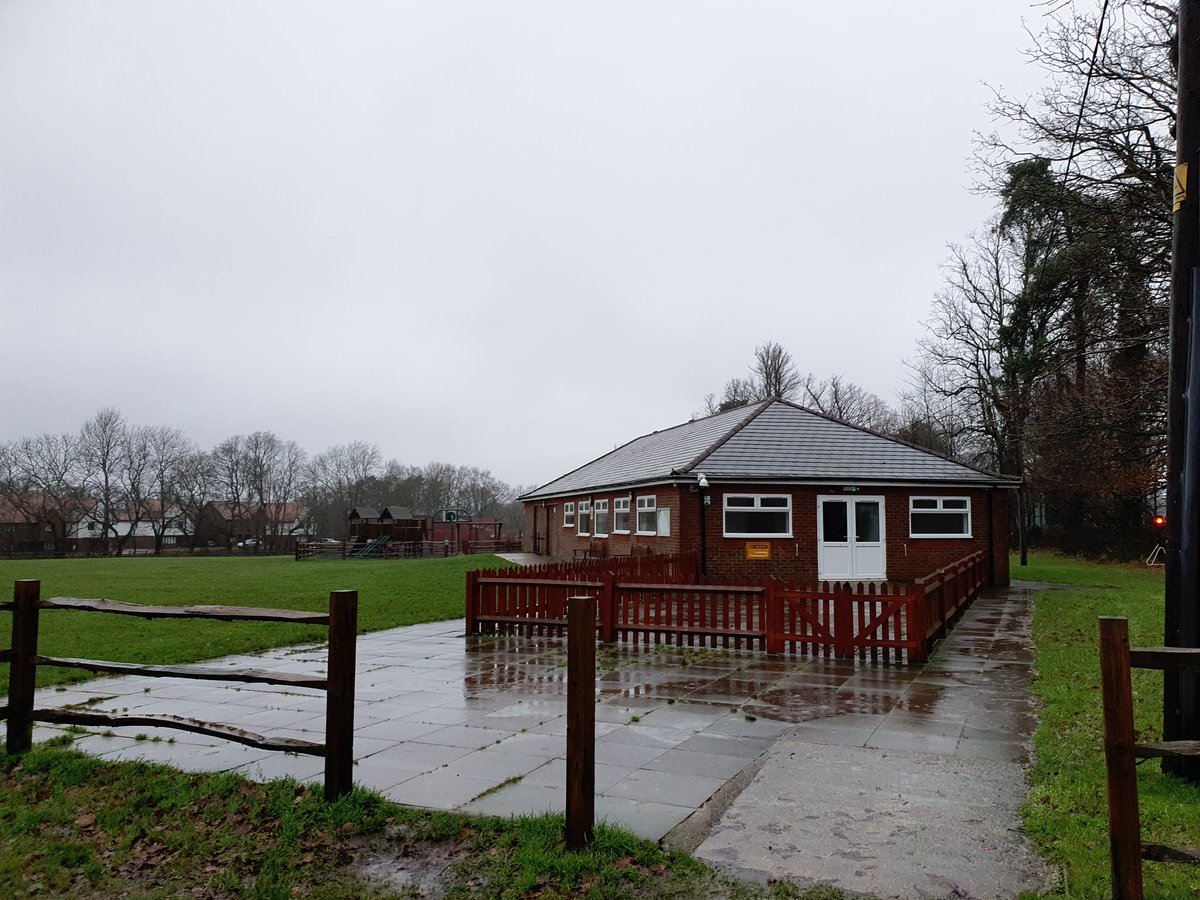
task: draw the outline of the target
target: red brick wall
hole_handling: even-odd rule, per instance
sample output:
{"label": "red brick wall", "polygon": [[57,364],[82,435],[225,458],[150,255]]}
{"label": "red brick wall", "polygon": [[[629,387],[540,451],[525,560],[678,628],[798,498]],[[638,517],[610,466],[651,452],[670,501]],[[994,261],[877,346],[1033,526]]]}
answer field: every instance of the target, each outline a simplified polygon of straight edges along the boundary
{"label": "red brick wall", "polygon": [[[608,555],[619,556],[631,555],[633,544],[645,546],[658,555],[680,552],[680,513],[679,488],[658,486],[629,492],[598,492],[547,501],[548,506],[554,507],[550,517],[549,548],[539,548],[543,554],[558,559],[572,559],[576,549],[587,550],[593,539],[604,541]],[[671,534],[667,536],[636,534],[637,497],[655,496],[657,510],[669,509]],[[609,534],[605,537],[598,537],[593,533],[581,536],[578,531],[578,510],[580,501],[590,500],[593,504],[592,527],[594,533],[594,509],[596,500],[609,500]],[[537,529],[539,533],[546,533],[545,514],[539,503],[525,503],[523,550],[533,553],[533,508],[537,506]],[[615,503],[616,498],[630,498],[629,534],[615,533]],[[575,525],[570,528],[562,527],[564,502],[575,502]]]}
{"label": "red brick wall", "polygon": [[[711,583],[757,581],[772,575],[790,581],[815,581],[818,574],[817,524],[817,496],[883,496],[887,576],[889,580],[912,581],[978,550],[987,550],[989,539],[993,541],[995,584],[1006,585],[1009,579],[1008,558],[1009,491],[864,487],[854,495],[843,491],[841,485],[825,487],[771,488],[760,485],[722,485],[709,488],[710,505],[704,509],[707,578]],[[746,560],[746,538],[723,538],[723,494],[728,493],[790,493],[792,497],[792,538],[770,540],[770,560]],[[636,496],[655,494],[658,509],[671,509],[671,533],[670,537],[611,533],[604,541],[610,555],[629,555],[632,543],[644,544],[657,553],[701,551],[701,494],[692,486],[661,486],[635,492],[631,508],[631,530],[636,529]],[[972,538],[914,538],[909,536],[909,499],[912,495],[970,497],[972,517]],[[579,537],[577,528],[562,528],[562,497],[550,502],[556,507],[550,530],[550,557],[570,559],[575,548],[587,549],[593,536]],[[574,498],[577,510],[579,499],[610,499],[610,529],[613,515],[612,500],[629,494],[599,492]],[[525,549],[532,551],[532,504],[526,504]],[[545,532],[543,513],[538,512],[538,529]],[[989,492],[992,512],[989,529]]]}

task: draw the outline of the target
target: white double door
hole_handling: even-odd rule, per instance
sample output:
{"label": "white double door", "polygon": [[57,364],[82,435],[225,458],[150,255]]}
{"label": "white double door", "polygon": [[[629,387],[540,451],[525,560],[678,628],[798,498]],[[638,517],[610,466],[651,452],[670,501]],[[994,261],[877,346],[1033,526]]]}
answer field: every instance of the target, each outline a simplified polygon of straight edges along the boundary
{"label": "white double door", "polygon": [[875,579],[886,579],[886,557],[883,498],[837,495],[817,497],[818,537],[818,576],[820,580]]}

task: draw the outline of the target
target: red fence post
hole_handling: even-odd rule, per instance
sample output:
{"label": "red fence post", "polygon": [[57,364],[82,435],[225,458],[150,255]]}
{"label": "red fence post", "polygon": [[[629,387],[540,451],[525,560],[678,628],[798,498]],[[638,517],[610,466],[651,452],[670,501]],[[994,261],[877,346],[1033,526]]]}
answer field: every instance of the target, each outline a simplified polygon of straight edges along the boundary
{"label": "red fence post", "polygon": [[833,588],[834,624],[834,649],[836,658],[851,658],[854,654],[853,592],[847,585],[838,582]]}
{"label": "red fence post", "polygon": [[14,610],[12,618],[10,673],[6,743],[6,753],[14,754],[28,751],[32,744],[32,718],[36,680],[36,665],[34,660],[37,654],[40,580],[17,580],[14,585]]}
{"label": "red fence post", "polygon": [[566,849],[575,852],[582,850],[593,840],[595,793],[595,626],[596,619],[595,598],[586,596],[567,598],[568,636],[567,646],[568,658],[566,768],[566,820],[565,839]]}
{"label": "red fence post", "polygon": [[906,586],[906,593],[909,599],[908,610],[909,644],[909,663],[922,663],[927,660],[929,647],[928,636],[929,626],[924,585],[918,584]]}
{"label": "red fence post", "polygon": [[944,573],[940,571],[934,574],[936,581],[936,589],[935,593],[938,615],[938,625],[937,634],[938,638],[945,638],[949,628],[946,597],[946,581]]}
{"label": "red fence post", "polygon": [[599,595],[600,641],[604,643],[612,643],[615,639],[615,612],[616,590],[616,576],[612,574],[606,574],[601,578],[602,586]]}
{"label": "red fence post", "polygon": [[357,615],[357,591],[344,590],[331,592],[329,611],[329,645],[327,671],[326,735],[325,748],[325,800],[331,802],[347,794],[352,787]]}
{"label": "red fence post", "polygon": [[465,633],[470,636],[476,632],[476,618],[478,614],[478,605],[479,601],[477,587],[478,571],[468,571],[466,581],[466,599],[465,612],[466,624]]}
{"label": "red fence post", "polygon": [[764,600],[764,613],[766,637],[766,649],[767,653],[781,654],[785,652],[783,637],[783,622],[782,599],[779,582],[775,577],[767,578]]}

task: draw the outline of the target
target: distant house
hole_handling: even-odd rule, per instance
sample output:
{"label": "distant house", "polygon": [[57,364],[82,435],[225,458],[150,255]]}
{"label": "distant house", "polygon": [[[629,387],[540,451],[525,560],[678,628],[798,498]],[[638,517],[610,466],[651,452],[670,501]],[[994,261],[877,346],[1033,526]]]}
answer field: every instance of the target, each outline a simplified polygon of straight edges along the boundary
{"label": "distant house", "polygon": [[167,507],[163,517],[158,501],[151,501],[147,511],[139,515],[129,512],[118,513],[106,534],[103,524],[96,515],[85,515],[71,529],[69,536],[73,550],[80,553],[116,552],[118,546],[123,553],[153,553],[156,548],[156,524],[161,531],[161,549],[170,550],[191,546],[191,526],[179,507]]}
{"label": "distant house", "polygon": [[49,551],[54,549],[54,537],[51,526],[45,518],[18,508],[8,501],[0,498],[0,555],[9,556],[16,554]]}
{"label": "distant house", "polygon": [[195,539],[197,546],[214,545],[231,547],[250,538],[262,540],[267,550],[284,551],[292,549],[297,541],[308,540],[309,512],[304,505],[296,502],[259,504],[247,502],[212,501],[201,509],[195,524]]}
{"label": "distant house", "polygon": [[524,495],[525,550],[550,557],[570,558],[581,553],[619,555],[641,552],[697,552],[703,573],[711,580],[756,579],[772,575],[792,580],[878,580],[911,581],[980,549],[986,552],[991,583],[1008,584],[1009,501],[1018,481],[968,466],[926,450],[780,400],[769,400],[644,435]]}
{"label": "distant house", "polygon": [[76,524],[94,504],[81,489],[56,495],[31,492],[0,498],[0,553],[8,555],[20,553],[57,554],[69,553],[72,549],[71,534]]}

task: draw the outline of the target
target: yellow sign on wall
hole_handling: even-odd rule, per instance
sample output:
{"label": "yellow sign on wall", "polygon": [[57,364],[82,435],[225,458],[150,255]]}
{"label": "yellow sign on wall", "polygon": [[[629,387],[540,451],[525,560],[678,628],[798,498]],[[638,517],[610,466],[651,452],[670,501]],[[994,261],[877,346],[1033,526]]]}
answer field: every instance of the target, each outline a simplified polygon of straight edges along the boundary
{"label": "yellow sign on wall", "polygon": [[748,541],[746,544],[746,560],[770,560],[771,556],[771,546],[770,542],[760,542]]}
{"label": "yellow sign on wall", "polygon": [[1172,212],[1177,212],[1186,200],[1187,190],[1187,181],[1188,163],[1183,163],[1176,165],[1175,170]]}

